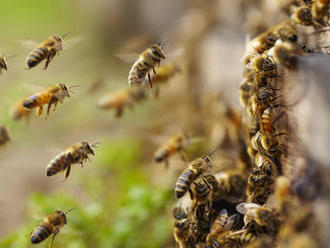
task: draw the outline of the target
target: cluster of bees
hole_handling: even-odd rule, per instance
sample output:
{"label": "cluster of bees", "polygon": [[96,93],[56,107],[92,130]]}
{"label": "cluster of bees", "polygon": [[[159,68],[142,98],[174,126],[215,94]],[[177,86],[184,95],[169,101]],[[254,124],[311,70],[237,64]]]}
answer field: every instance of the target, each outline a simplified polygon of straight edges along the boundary
{"label": "cluster of bees", "polygon": [[[285,98],[286,79],[285,74],[297,69],[298,57],[308,55],[309,51],[300,41],[300,34],[297,28],[303,26],[311,26],[317,31],[329,26],[329,0],[292,0],[290,1],[277,1],[282,10],[291,16],[258,36],[249,42],[247,52],[243,59],[243,82],[240,86],[240,101],[244,112],[240,114],[232,109],[228,109],[226,115],[235,133],[233,142],[236,146],[235,168],[217,169],[213,157],[222,146],[216,147],[214,151],[188,162],[186,148],[191,142],[191,137],[183,132],[174,135],[156,151],[154,159],[158,163],[164,163],[168,168],[170,156],[178,152],[187,165],[177,178],[174,188],[175,195],[178,200],[178,206],[173,209],[174,227],[173,234],[178,248],[198,247],[210,248],[265,247],[317,247],[317,243],[310,231],[308,223],[312,221],[310,207],[300,207],[301,200],[292,187],[292,178],[287,174],[289,150],[287,142],[295,137],[289,128],[287,109],[296,103],[288,104]],[[101,109],[114,109],[116,117],[121,117],[126,107],[130,108],[146,98],[146,89],[150,89],[157,98],[160,85],[173,77],[181,69],[172,61],[160,66],[160,62],[166,58],[163,48],[165,43],[154,45],[142,52],[129,71],[128,82],[129,86],[101,98],[96,105]],[[13,110],[13,119],[18,120],[24,118],[28,119],[32,109],[37,109],[38,117],[43,113],[43,105],[47,105],[46,120],[49,116],[52,105],[56,106],[71,96],[73,87],[61,82],[20,100]],[[69,147],[53,159],[46,168],[46,175],[51,176],[63,171],[67,180],[72,164],[84,165],[91,155],[95,155],[94,150],[98,143],[91,144],[84,141]],[[34,244],[41,242],[53,235],[48,247],[51,247],[55,237],[67,222],[66,215],[71,209],[66,212],[59,210],[47,216],[30,235],[30,241]],[[46,39],[28,55],[26,69],[31,69],[46,59],[44,70],[62,49],[63,36],[55,35]],[[0,145],[7,143],[10,139],[7,128],[0,126]],[[0,56],[0,72],[7,69],[7,62],[4,56]]]}

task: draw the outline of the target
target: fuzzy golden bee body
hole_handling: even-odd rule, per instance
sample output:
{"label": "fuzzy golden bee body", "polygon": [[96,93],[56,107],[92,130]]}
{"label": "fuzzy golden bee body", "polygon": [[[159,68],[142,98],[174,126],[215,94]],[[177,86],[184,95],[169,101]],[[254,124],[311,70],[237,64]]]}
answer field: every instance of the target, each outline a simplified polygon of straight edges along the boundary
{"label": "fuzzy golden bee body", "polygon": [[84,164],[87,159],[88,159],[90,154],[94,156],[94,152],[92,148],[97,146],[95,144],[91,145],[88,142],[84,141],[79,143],[78,143],[69,147],[63,152],[56,156],[48,165],[46,169],[46,174],[47,176],[51,176],[57,174],[58,172],[66,170],[65,177],[65,179],[69,176],[71,167],[74,164],[80,164],[82,168]]}
{"label": "fuzzy golden bee body", "polygon": [[191,219],[187,211],[181,207],[178,207],[173,210],[174,223],[174,227],[173,234],[177,247],[180,248],[192,247],[192,246],[195,242],[194,238],[191,234],[190,228],[192,223],[191,224]]}
{"label": "fuzzy golden bee body", "polygon": [[325,26],[329,19],[329,15],[330,1],[328,0],[314,0],[312,4],[312,14],[315,21],[317,23],[320,25]]}
{"label": "fuzzy golden bee body", "polygon": [[11,113],[12,117],[15,121],[22,120],[20,119],[25,118],[27,122],[28,121],[31,113],[31,111],[23,106],[23,105],[25,98],[21,100],[12,108],[12,109]]}
{"label": "fuzzy golden bee body", "polygon": [[100,109],[114,109],[116,110],[115,117],[119,119],[122,115],[125,107],[132,108],[136,102],[139,102],[146,98],[145,91],[141,88],[125,88],[120,90],[119,90],[101,98],[98,102],[97,105]]}
{"label": "fuzzy golden bee body", "polygon": [[46,119],[48,118],[51,106],[54,104],[55,109],[59,101],[60,102],[62,103],[65,98],[66,97],[70,97],[69,89],[68,88],[65,84],[61,83],[48,87],[45,91],[38,92],[28,97],[24,100],[23,105],[26,109],[30,110],[34,108],[38,108],[37,111],[39,117],[42,113],[43,109],[43,105],[48,104],[47,110]]}
{"label": "fuzzy golden bee body", "polygon": [[0,57],[0,73],[1,75],[3,70],[7,70],[7,61],[4,55],[3,55],[1,56]]}
{"label": "fuzzy golden bee body", "polygon": [[212,167],[211,159],[207,156],[197,158],[189,163],[187,168],[183,170],[179,177],[178,177],[177,181],[175,185],[175,194],[177,198],[180,198],[185,195],[185,193],[189,190],[191,193],[190,186],[190,185],[208,169]]}
{"label": "fuzzy golden bee body", "polygon": [[167,168],[169,163],[168,160],[172,155],[176,153],[180,153],[181,157],[185,162],[186,160],[186,156],[184,150],[185,148],[188,144],[190,139],[188,135],[187,134],[183,132],[179,132],[171,137],[169,140],[158,148],[155,153],[154,158],[157,163],[163,162],[164,160],[165,164],[166,168]]}
{"label": "fuzzy golden bee body", "polygon": [[9,142],[10,140],[10,138],[8,130],[5,126],[0,126],[0,146],[5,144]]}
{"label": "fuzzy golden bee body", "polygon": [[148,77],[148,81],[151,87],[152,87],[150,74],[149,74],[152,69],[156,75],[154,67],[159,64],[162,59],[166,59],[161,44],[156,44],[154,45],[147,49],[140,55],[138,59],[133,65],[129,73],[128,80],[129,85],[134,87],[136,86],[140,86],[146,78],[146,76]]}
{"label": "fuzzy golden bee body", "polygon": [[313,25],[313,19],[311,6],[308,6],[304,5],[296,9],[293,15],[293,18],[296,23],[301,25],[308,26]]}
{"label": "fuzzy golden bee body", "polygon": [[63,41],[61,36],[59,35],[55,35],[49,37],[43,41],[34,49],[30,52],[27,58],[26,64],[26,69],[30,69],[36,66],[46,58],[46,62],[44,68],[46,70],[48,66],[51,61],[55,56],[57,54],[59,54],[59,51],[63,50],[62,41]]}
{"label": "fuzzy golden bee body", "polygon": [[37,244],[43,241],[53,234],[53,236],[49,244],[49,248],[51,248],[53,241],[55,237],[59,232],[62,227],[67,224],[67,221],[66,214],[73,209],[70,210],[66,212],[59,210],[55,212],[50,214],[46,217],[44,219],[34,230],[30,235],[30,242],[33,244]]}

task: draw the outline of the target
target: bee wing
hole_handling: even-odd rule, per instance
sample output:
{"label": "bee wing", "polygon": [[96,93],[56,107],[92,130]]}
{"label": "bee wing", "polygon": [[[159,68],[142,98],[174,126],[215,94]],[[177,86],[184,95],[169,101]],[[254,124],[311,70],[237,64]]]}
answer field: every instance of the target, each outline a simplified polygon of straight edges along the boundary
{"label": "bee wing", "polygon": [[77,36],[72,38],[66,39],[64,40],[62,44],[63,48],[63,50],[67,50],[72,48],[72,47],[77,45],[78,44],[83,40],[83,36]]}
{"label": "bee wing", "polygon": [[222,209],[219,214],[219,215],[223,216],[221,215],[226,216],[228,215],[228,213],[226,209]]}
{"label": "bee wing", "polygon": [[248,203],[244,202],[242,203],[241,203],[236,206],[236,210],[240,213],[244,215],[246,215],[248,211],[252,209],[256,209],[260,207],[261,206],[255,203]]}
{"label": "bee wing", "polygon": [[133,63],[139,58],[139,55],[137,54],[116,54],[115,56],[121,60],[122,61],[126,63],[132,64]]}
{"label": "bee wing", "polygon": [[23,40],[22,42],[21,40],[21,45],[26,48],[30,49],[34,49],[36,47],[40,44],[40,42],[33,40]]}
{"label": "bee wing", "polygon": [[233,228],[238,224],[240,217],[238,214],[233,214],[235,215],[230,216],[230,218],[229,218],[224,226],[225,229],[229,230]]}

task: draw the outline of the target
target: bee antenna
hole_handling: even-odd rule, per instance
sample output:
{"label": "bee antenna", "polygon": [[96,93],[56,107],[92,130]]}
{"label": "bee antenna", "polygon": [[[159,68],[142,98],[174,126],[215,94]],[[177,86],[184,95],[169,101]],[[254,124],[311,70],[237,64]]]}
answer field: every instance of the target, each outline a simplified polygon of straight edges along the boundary
{"label": "bee antenna", "polygon": [[73,86],[69,86],[69,89],[77,87],[79,87],[79,85],[71,85]]}
{"label": "bee antenna", "polygon": [[74,207],[70,209],[65,212],[65,214],[67,214],[73,210],[77,208],[75,207]]}
{"label": "bee antenna", "polygon": [[217,147],[211,151],[208,155],[210,157],[212,157],[214,153],[218,150],[219,147]]}
{"label": "bee antenna", "polygon": [[97,142],[93,143],[92,146],[93,147],[97,148],[99,144],[103,143],[100,141]]}
{"label": "bee antenna", "polygon": [[62,39],[66,36],[70,34],[72,32],[68,32],[66,33],[60,37],[62,38]]}

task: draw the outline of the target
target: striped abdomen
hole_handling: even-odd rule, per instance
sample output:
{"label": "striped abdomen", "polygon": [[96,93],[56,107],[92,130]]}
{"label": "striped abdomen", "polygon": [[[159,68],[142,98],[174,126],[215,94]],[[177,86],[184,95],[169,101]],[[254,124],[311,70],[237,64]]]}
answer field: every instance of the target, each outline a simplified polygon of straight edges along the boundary
{"label": "striped abdomen", "polygon": [[188,190],[190,187],[190,186],[192,183],[198,176],[194,170],[189,167],[185,169],[179,177],[175,185],[175,193],[177,198],[181,198]]}
{"label": "striped abdomen", "polygon": [[151,65],[146,62],[145,62],[143,58],[139,58],[133,65],[129,73],[128,81],[130,86],[137,86],[141,85],[146,76],[148,72],[151,68]]}
{"label": "striped abdomen", "polygon": [[43,241],[47,238],[53,233],[53,229],[52,226],[47,223],[42,222],[35,230],[31,233],[30,238],[31,243],[35,244],[39,243]]}
{"label": "striped abdomen", "polygon": [[69,165],[70,167],[72,160],[71,162],[69,158],[68,160],[68,154],[67,152],[63,152],[57,156],[51,161],[47,167],[46,171],[46,175],[49,176],[51,176],[58,173],[59,172],[65,170]]}
{"label": "striped abdomen", "polygon": [[33,50],[28,56],[27,61],[27,68],[29,69],[37,65],[44,59],[48,56],[48,48],[45,46],[39,46]]}
{"label": "striped abdomen", "polygon": [[160,162],[167,158],[171,155],[178,151],[178,146],[172,143],[170,143],[162,146],[157,150],[155,154],[155,158],[156,162]]}

